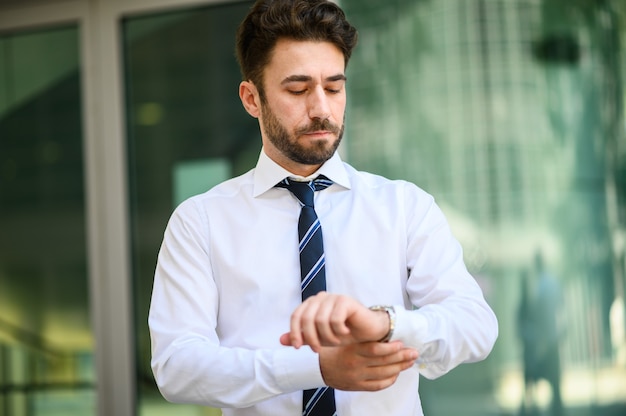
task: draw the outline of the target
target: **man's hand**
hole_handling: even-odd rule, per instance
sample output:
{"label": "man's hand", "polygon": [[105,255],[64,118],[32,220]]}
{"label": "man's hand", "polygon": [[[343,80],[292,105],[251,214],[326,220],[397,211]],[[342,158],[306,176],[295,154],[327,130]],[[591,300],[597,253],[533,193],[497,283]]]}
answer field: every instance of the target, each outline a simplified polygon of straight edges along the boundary
{"label": "man's hand", "polygon": [[395,382],[400,372],[410,368],[418,357],[416,349],[404,347],[400,341],[387,343],[377,342],[386,336],[390,328],[389,315],[383,311],[373,311],[351,297],[321,292],[308,298],[293,312],[290,325],[290,332],[283,334],[280,339],[281,344],[298,348],[303,345],[308,345],[319,354],[321,372],[326,384],[339,390],[354,391],[377,391],[390,386]]}
{"label": "man's hand", "polygon": [[372,342],[358,343],[335,347],[323,347],[320,352],[320,365],[325,384],[340,390],[351,391],[377,391],[388,387],[394,384],[400,372],[409,368],[413,365],[418,356],[417,350],[410,348],[405,348],[400,341],[388,343]]}
{"label": "man's hand", "polygon": [[383,311],[373,311],[352,298],[345,296],[322,292],[308,298],[292,313],[290,325],[290,332],[282,335],[279,341],[284,345],[288,345],[297,348],[308,344],[315,352],[320,352],[322,346],[335,346],[366,342],[377,341],[381,339],[388,333],[390,324],[388,314]]}

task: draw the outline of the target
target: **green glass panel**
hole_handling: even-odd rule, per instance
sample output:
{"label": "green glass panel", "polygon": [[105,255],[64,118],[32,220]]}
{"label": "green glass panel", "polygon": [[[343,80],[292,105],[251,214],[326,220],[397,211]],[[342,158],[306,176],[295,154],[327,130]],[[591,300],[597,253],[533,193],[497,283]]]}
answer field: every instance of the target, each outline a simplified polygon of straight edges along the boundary
{"label": "green glass panel", "polygon": [[20,32],[0,35],[0,415],[17,416],[95,415],[95,376],[93,356],[93,335],[89,318],[88,283],[85,241],[85,217],[81,98],[81,78],[77,26],[66,26],[38,31]]}
{"label": "green glass panel", "polygon": [[136,319],[137,362],[139,386],[139,414],[146,416],[160,415],[168,411],[180,415],[212,415],[220,412],[198,406],[172,405],[162,399],[155,386],[150,367],[150,341],[146,322],[157,255],[167,221],[175,205],[191,195],[203,192],[219,182],[247,171],[255,165],[261,145],[257,122],[244,111],[238,96],[238,87],[241,79],[234,53],[234,38],[236,27],[250,7],[250,1],[204,8],[129,18],[123,24],[127,94],[126,100],[132,233],[134,296]]}

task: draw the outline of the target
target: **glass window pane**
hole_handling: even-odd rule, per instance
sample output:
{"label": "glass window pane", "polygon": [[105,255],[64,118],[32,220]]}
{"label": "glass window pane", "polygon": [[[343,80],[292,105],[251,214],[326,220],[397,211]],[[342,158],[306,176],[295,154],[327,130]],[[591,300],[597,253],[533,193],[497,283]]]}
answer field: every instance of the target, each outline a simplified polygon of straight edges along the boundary
{"label": "glass window pane", "polygon": [[26,415],[45,416],[76,414],[95,415],[95,375],[93,357],[93,336],[89,318],[88,281],[86,262],[84,184],[82,145],[81,103],[78,31],[76,25],[36,31],[0,35],[0,414],[16,416]]}
{"label": "glass window pane", "polygon": [[483,363],[462,366],[436,381],[423,380],[421,387],[425,413],[430,416],[445,415],[528,414],[570,414],[595,416],[625,414],[626,344],[624,315],[626,216],[626,158],[624,104],[624,53],[626,5],[622,2],[573,2],[566,0],[525,1],[428,1],[400,0],[389,2],[344,0],[345,11],[360,31],[360,42],[349,65],[349,106],[346,143],[350,161],[359,168],[413,181],[435,195],[464,247],[467,265],[485,291],[500,320],[500,336],[493,354]]}
{"label": "glass window pane", "polygon": [[240,76],[234,54],[234,36],[236,28],[250,6],[250,1],[204,8],[129,18],[123,24],[127,94],[127,107],[133,262],[134,277],[139,391],[139,414],[147,416],[163,414],[168,409],[178,415],[206,415],[220,412],[196,406],[166,404],[156,389],[150,367],[150,341],[146,323],[156,258],[166,223],[175,205],[191,195],[203,192],[215,184],[250,169],[256,163],[261,144],[257,122],[245,113],[238,96]]}

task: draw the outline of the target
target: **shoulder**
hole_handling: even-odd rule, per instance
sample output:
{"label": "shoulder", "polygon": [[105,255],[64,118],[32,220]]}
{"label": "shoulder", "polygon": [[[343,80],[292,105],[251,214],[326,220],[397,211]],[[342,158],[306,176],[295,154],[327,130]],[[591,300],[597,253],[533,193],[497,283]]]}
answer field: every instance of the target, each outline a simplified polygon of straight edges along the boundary
{"label": "shoulder", "polygon": [[252,195],[254,169],[239,176],[229,179],[214,186],[203,193],[192,196],[186,199],[175,208],[174,214],[182,217],[197,215],[200,213],[205,213],[213,209],[231,204],[238,204],[234,201],[240,200],[247,195]]}
{"label": "shoulder", "polygon": [[369,190],[376,192],[392,193],[396,195],[402,195],[407,198],[414,199],[432,199],[431,195],[414,183],[401,179],[390,179],[381,175],[364,171],[357,170],[349,164],[344,163],[345,167],[350,179],[352,188],[358,192]]}
{"label": "shoulder", "polygon": [[191,197],[189,200],[192,203],[203,203],[217,199],[227,199],[236,197],[248,190],[253,186],[253,181],[254,169],[253,169],[239,176],[231,178],[220,183],[209,189],[205,192]]}
{"label": "shoulder", "polygon": [[349,174],[351,185],[351,194],[355,203],[367,207],[372,207],[379,213],[401,219],[407,224],[414,224],[435,223],[440,224],[446,221],[442,212],[432,195],[414,183],[400,179],[392,179],[376,174],[357,170],[348,165],[346,168]]}

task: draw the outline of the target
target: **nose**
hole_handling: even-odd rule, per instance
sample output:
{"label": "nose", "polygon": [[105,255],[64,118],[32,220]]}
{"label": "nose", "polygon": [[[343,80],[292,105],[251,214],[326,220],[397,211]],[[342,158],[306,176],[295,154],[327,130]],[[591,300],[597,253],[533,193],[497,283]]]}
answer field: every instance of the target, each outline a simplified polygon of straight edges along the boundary
{"label": "nose", "polygon": [[326,92],[322,86],[318,86],[309,94],[308,101],[308,108],[309,118],[314,119],[318,119],[325,120],[329,118],[331,114],[329,102],[327,97]]}

